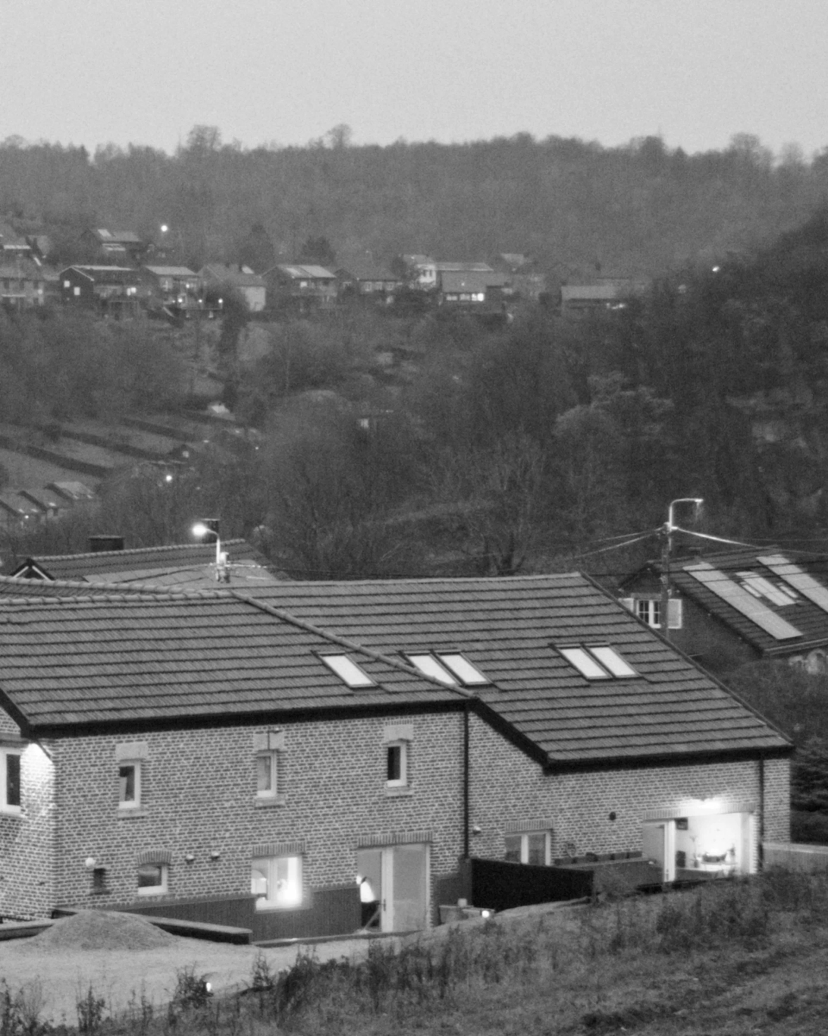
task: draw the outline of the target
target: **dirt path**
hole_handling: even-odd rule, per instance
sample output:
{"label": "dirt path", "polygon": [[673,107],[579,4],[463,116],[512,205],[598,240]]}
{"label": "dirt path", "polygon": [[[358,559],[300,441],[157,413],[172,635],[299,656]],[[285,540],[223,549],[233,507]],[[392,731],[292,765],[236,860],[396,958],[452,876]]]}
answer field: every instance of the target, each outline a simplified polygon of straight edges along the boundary
{"label": "dirt path", "polygon": [[[106,1014],[132,1009],[140,1011],[142,1000],[152,1005],[154,1010],[162,1010],[172,997],[179,970],[193,967],[195,975],[207,977],[215,993],[226,993],[249,986],[255,960],[259,954],[265,957],[273,974],[291,965],[300,951],[297,946],[261,949],[253,946],[238,946],[170,936],[164,944],[149,948],[84,948],[77,946],[55,946],[42,942],[43,936],[0,942],[0,975],[12,993],[21,990],[26,1001],[42,1020],[70,1025],[77,1025],[77,1003],[91,988],[95,997],[106,1000]],[[319,960],[362,957],[368,952],[365,940],[345,940],[301,948],[303,952],[313,952]]]}

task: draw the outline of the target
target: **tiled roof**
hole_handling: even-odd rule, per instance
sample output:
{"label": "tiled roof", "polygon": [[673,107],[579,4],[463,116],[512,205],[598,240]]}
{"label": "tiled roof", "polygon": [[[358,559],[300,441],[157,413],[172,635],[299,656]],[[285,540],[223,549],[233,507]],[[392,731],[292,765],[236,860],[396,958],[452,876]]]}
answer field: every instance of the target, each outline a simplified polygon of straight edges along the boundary
{"label": "tiled roof", "polygon": [[[717,618],[763,655],[781,655],[799,652],[806,648],[828,643],[828,613],[800,593],[793,604],[780,606],[766,597],[760,598],[762,606],[800,631],[803,636],[781,640],[777,639],[710,588],[691,575],[687,570],[698,564],[699,558],[673,560],[670,575],[673,586]],[[811,557],[803,561],[795,551],[791,552],[771,547],[704,556],[703,560],[725,580],[733,582],[737,572],[751,572],[767,580],[774,586],[785,585],[776,573],[759,559],[781,555],[813,576],[820,583],[828,589],[828,560]],[[653,571],[660,571],[659,565],[652,563]]]}
{"label": "tiled roof", "polygon": [[[154,597],[175,592],[175,588],[167,588],[144,584],[119,584],[115,587],[108,583],[59,580],[55,581],[37,578],[23,578],[0,575],[0,604],[23,603],[32,599],[53,598],[84,598],[119,595]],[[197,592],[188,587],[186,592],[193,594]]]}
{"label": "tiled roof", "polygon": [[205,279],[222,282],[238,287],[262,287],[266,285],[263,278],[249,270],[245,271],[225,264],[209,264],[201,269],[200,274]]}
{"label": "tiled roof", "polygon": [[[268,608],[224,592],[200,595],[108,595],[91,599],[63,598],[0,602],[0,700],[30,736],[112,724],[222,720],[237,717],[272,717],[298,711],[372,707],[387,710],[402,706],[435,706],[462,702],[462,694],[369,651],[362,651]],[[376,682],[376,686],[353,691],[320,660],[317,653],[346,653]]]}
{"label": "tiled roof", "polygon": [[[493,684],[474,688],[481,701],[543,752],[551,765],[581,765],[613,761],[696,758],[785,748],[786,740],[584,576],[577,574],[481,579],[445,579],[350,582],[285,583],[257,590],[257,597],[325,629],[388,654],[410,651],[461,651]],[[578,644],[612,644],[640,675],[630,679],[587,680],[557,652],[556,647]]]}
{"label": "tiled roof", "polygon": [[[38,567],[54,579],[101,582],[122,584],[135,583],[183,587],[215,587],[215,543],[179,545],[52,556],[38,556],[32,559]],[[266,558],[243,539],[222,540],[222,550],[227,552],[230,563],[231,586],[244,587],[252,594],[263,583],[277,581],[268,569]],[[11,574],[24,566],[18,563],[7,563],[0,568],[0,573]]]}

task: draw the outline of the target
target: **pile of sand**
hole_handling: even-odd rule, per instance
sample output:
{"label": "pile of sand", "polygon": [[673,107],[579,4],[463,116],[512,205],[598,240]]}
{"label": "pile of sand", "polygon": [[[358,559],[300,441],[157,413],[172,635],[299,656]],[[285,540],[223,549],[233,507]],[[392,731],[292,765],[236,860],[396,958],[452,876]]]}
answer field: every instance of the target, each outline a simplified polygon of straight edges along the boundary
{"label": "pile of sand", "polygon": [[57,920],[51,927],[29,940],[33,949],[65,952],[69,950],[121,950],[145,950],[162,948],[176,942],[176,937],[156,927],[144,917],[132,914],[91,910],[83,910],[74,915]]}

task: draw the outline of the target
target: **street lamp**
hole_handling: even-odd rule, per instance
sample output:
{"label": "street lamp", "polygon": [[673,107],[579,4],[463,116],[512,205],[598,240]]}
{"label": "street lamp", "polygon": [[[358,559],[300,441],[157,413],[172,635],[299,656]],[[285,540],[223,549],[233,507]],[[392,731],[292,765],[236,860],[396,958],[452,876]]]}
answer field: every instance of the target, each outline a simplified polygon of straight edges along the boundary
{"label": "street lamp", "polygon": [[203,542],[209,542],[209,537],[215,537],[216,548],[215,577],[218,582],[229,582],[229,568],[226,553],[222,552],[219,529],[220,524],[219,519],[202,519],[192,526],[192,533]]}
{"label": "street lamp", "polygon": [[672,547],[672,533],[677,527],[674,521],[674,507],[679,504],[693,504],[696,512],[703,503],[703,498],[677,498],[669,503],[667,520],[661,530],[663,538],[662,549],[660,623],[662,635],[669,641],[669,611],[670,589],[670,562]]}

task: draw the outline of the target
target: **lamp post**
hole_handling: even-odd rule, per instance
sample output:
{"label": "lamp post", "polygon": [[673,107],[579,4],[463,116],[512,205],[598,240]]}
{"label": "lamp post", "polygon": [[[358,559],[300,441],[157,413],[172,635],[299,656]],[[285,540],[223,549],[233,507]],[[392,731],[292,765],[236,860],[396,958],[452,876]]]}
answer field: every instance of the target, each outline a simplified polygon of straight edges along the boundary
{"label": "lamp post", "polygon": [[201,519],[192,528],[192,533],[204,542],[209,542],[208,538],[211,536],[215,537],[216,548],[215,577],[218,582],[229,582],[229,570],[226,553],[222,553],[219,528],[220,524],[219,519]]}
{"label": "lamp post", "polygon": [[660,624],[662,634],[666,640],[670,640],[669,627],[670,573],[670,563],[672,547],[672,533],[677,527],[674,522],[674,509],[677,504],[692,503],[697,511],[703,502],[703,498],[677,498],[669,503],[667,520],[662,528],[663,541],[662,546],[661,581]]}

